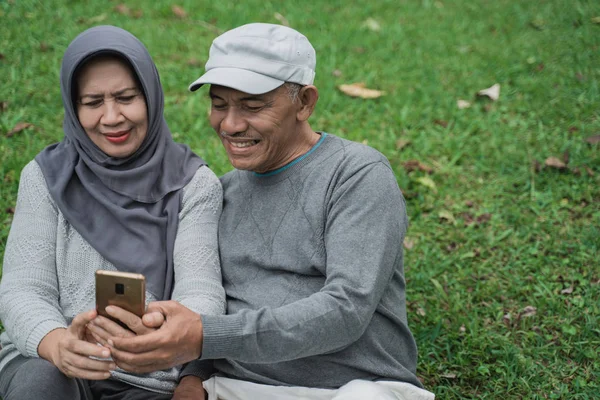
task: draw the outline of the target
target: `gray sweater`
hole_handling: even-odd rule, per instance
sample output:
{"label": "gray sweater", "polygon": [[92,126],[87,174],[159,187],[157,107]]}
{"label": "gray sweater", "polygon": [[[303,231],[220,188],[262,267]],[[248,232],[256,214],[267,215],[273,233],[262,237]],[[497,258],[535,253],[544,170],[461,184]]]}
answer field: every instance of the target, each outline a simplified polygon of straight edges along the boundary
{"label": "gray sweater", "polygon": [[[387,159],[374,149],[324,133],[318,144],[304,157],[273,173],[261,175],[246,171],[235,170],[223,176],[224,206],[220,221],[219,236],[223,281],[227,296],[227,315],[215,316],[203,315],[204,339],[201,359],[215,359],[215,368],[225,376],[266,384],[337,388],[354,379],[403,381],[422,387],[416,376],[417,348],[407,324],[402,244],[407,226],[405,203]],[[185,373],[192,373],[193,365],[189,365]]]}
{"label": "gray sweater", "polygon": [[[105,259],[71,227],[54,203],[48,191],[42,171],[36,162],[32,161],[22,171],[15,213],[5,251],[2,279],[0,283],[0,318],[6,330],[0,337],[0,373],[5,365],[19,354],[29,357],[39,357],[37,349],[44,336],[54,329],[68,326],[76,314],[95,308],[95,271],[99,269],[116,270],[115,266]],[[207,314],[222,314],[225,310],[225,294],[222,286],[218,253],[217,228],[222,206],[222,188],[216,175],[209,168],[201,167],[184,189],[174,253],[174,267],[175,277],[172,298],[198,313]],[[181,368],[172,369],[143,375],[129,374],[119,369],[113,373],[113,378],[153,391],[166,393],[173,392]],[[147,302],[156,300],[151,293],[146,292]]]}

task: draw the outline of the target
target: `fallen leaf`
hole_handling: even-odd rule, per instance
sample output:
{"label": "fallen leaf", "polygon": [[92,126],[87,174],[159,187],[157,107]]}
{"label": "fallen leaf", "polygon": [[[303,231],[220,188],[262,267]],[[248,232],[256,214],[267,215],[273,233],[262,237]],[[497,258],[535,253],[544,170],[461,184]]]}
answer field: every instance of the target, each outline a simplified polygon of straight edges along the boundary
{"label": "fallen leaf", "polygon": [[464,333],[466,332],[466,328],[464,324],[462,324],[459,329],[459,333]]}
{"label": "fallen leaf", "polygon": [[540,171],[542,167],[539,161],[534,159],[532,162],[532,166],[535,172],[539,172]]}
{"label": "fallen leaf", "polygon": [[365,99],[371,99],[378,98],[384,95],[386,93],[378,90],[370,89],[366,88],[364,83],[355,83],[351,84],[343,84],[338,87],[340,91],[349,96],[353,97],[357,97]]}
{"label": "fallen leaf", "polygon": [[425,310],[423,308],[419,307],[418,306],[416,313],[421,316],[425,316],[426,314]]}
{"label": "fallen leaf", "polygon": [[561,291],[560,293],[563,294],[570,294],[572,293],[574,289],[573,286],[571,286],[562,290]]}
{"label": "fallen leaf", "polygon": [[438,217],[443,220],[445,220],[454,225],[456,224],[456,222],[455,218],[452,213],[446,210],[443,210],[438,213]]}
{"label": "fallen leaf", "polygon": [[363,26],[364,26],[373,31],[377,32],[381,30],[381,26],[380,25],[376,20],[372,18],[369,18],[363,22]]}
{"label": "fallen leaf", "polygon": [[429,188],[436,193],[437,193],[437,188],[435,183],[430,177],[426,176],[425,177],[421,177],[416,180],[419,183],[424,186]]}
{"label": "fallen leaf", "polygon": [[439,375],[443,378],[450,379],[456,379],[457,375],[454,373],[447,373]]}
{"label": "fallen leaf", "polygon": [[471,105],[472,104],[468,101],[460,99],[457,100],[457,105],[458,109],[465,109],[470,107]]}
{"label": "fallen leaf", "polygon": [[591,136],[585,139],[586,142],[593,145],[596,144],[600,143],[600,135],[593,135],[595,136]]}
{"label": "fallen leaf", "polygon": [[535,307],[531,306],[527,306],[521,311],[520,316],[523,317],[530,317],[536,315],[537,311],[537,310]]}
{"label": "fallen leaf", "polygon": [[476,220],[477,224],[482,224],[488,222],[491,218],[491,214],[489,213],[485,213],[480,215],[479,215]]}
{"label": "fallen leaf", "polygon": [[274,18],[282,25],[289,27],[290,25],[288,20],[281,14],[277,12],[274,13]]}
{"label": "fallen leaf", "polygon": [[130,9],[124,4],[122,3],[115,6],[114,9],[116,12],[122,15],[129,15],[130,13]]}
{"label": "fallen leaf", "polygon": [[40,46],[39,47],[40,51],[44,52],[48,51],[49,47],[47,43],[43,42],[40,42]]}
{"label": "fallen leaf", "polygon": [[6,101],[0,101],[0,112],[3,112],[7,110],[8,108],[8,102]]}
{"label": "fallen leaf", "polygon": [[503,317],[503,323],[508,327],[512,326],[511,325],[512,319],[511,313],[506,313]]}
{"label": "fallen leaf", "polygon": [[200,67],[204,65],[204,62],[201,60],[194,58],[192,58],[187,61],[187,65],[193,67]]}
{"label": "fallen leaf", "polygon": [[451,252],[455,251],[458,247],[457,243],[455,242],[451,242],[446,248],[448,252]]}
{"label": "fallen leaf", "polygon": [[405,238],[403,242],[403,245],[405,249],[410,250],[414,247],[415,242],[413,239],[409,238]]}
{"label": "fallen leaf", "polygon": [[401,138],[396,141],[396,148],[397,150],[401,150],[405,147],[409,145],[411,142],[410,140]]}
{"label": "fallen leaf", "polygon": [[435,119],[434,122],[434,124],[441,126],[444,128],[446,128],[448,125],[448,121],[443,120],[439,119]]}
{"label": "fallen leaf", "polygon": [[590,167],[586,166],[585,167],[586,171],[589,176],[593,176],[595,175],[593,170]]}
{"label": "fallen leaf", "polygon": [[10,207],[8,208],[4,211],[8,214],[13,214],[15,213],[15,209],[14,207]]}
{"label": "fallen leaf", "polygon": [[545,165],[552,168],[559,169],[566,169],[566,164],[562,161],[559,159],[555,157],[550,157],[545,160]]}
{"label": "fallen leaf", "polygon": [[591,18],[591,22],[595,24],[600,24],[600,16],[595,17]]}
{"label": "fallen leaf", "polygon": [[565,150],[564,154],[563,152],[562,161],[563,161],[565,165],[569,163],[569,154],[568,150]]}
{"label": "fallen leaf", "polygon": [[466,207],[471,208],[474,206],[474,202],[470,200],[466,200],[464,204],[465,204]]}
{"label": "fallen leaf", "polygon": [[428,173],[432,173],[433,169],[417,160],[409,160],[403,163],[404,168],[407,172],[411,172],[417,170]]}
{"label": "fallen leaf", "polygon": [[177,5],[173,5],[171,9],[174,15],[179,18],[185,18],[187,15],[186,11],[181,7]]}
{"label": "fallen leaf", "polygon": [[537,17],[531,21],[530,22],[530,26],[538,30],[543,30],[545,25],[545,21],[541,17]]}
{"label": "fallen leaf", "polygon": [[101,22],[105,20],[107,16],[106,14],[100,14],[100,15],[93,17],[87,20],[88,23],[96,23]]}
{"label": "fallen leaf", "polygon": [[342,76],[342,72],[338,69],[336,69],[332,71],[332,75],[336,77],[340,77]]}
{"label": "fallen leaf", "polygon": [[497,83],[486,89],[483,89],[477,92],[478,97],[479,96],[485,96],[489,98],[493,101],[497,101],[499,99],[500,91],[500,85]]}
{"label": "fallen leaf", "polygon": [[34,125],[30,123],[26,122],[21,122],[16,124],[13,128],[13,129],[6,133],[6,137],[10,137],[30,127],[33,127]]}

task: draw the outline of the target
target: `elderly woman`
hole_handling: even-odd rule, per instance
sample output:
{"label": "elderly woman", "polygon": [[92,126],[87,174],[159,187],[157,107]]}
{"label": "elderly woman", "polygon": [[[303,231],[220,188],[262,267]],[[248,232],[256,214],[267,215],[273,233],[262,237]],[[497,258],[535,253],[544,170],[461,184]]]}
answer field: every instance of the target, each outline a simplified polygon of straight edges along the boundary
{"label": "elderly woman", "polygon": [[[103,339],[128,332],[115,323],[98,315],[95,309],[95,271],[99,269],[141,273],[146,277],[147,302],[174,299],[201,314],[223,314],[225,297],[221,282],[217,237],[217,225],[222,205],[222,190],[218,178],[188,147],[174,142],[163,116],[163,93],[157,69],[144,45],[126,30],[102,25],[83,32],[66,49],[61,70],[61,90],[64,109],[64,140],[43,150],[22,171],[15,214],[6,247],[0,291],[0,318],[6,330],[1,336],[0,365],[0,395],[5,399],[167,399],[172,397],[181,367],[145,374],[130,374],[116,366],[110,357],[110,348]],[[125,322],[139,336],[152,330],[122,309],[107,307],[108,313]]]}

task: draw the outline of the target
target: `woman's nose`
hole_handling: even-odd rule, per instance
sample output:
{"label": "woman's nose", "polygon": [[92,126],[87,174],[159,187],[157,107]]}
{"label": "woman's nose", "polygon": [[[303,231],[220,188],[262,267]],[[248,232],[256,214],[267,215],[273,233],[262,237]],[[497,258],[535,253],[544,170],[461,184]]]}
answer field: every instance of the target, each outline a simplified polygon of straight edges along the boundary
{"label": "woman's nose", "polygon": [[104,106],[104,111],[100,122],[105,125],[116,125],[124,121],[126,119],[122,113],[120,105],[115,101],[105,101]]}

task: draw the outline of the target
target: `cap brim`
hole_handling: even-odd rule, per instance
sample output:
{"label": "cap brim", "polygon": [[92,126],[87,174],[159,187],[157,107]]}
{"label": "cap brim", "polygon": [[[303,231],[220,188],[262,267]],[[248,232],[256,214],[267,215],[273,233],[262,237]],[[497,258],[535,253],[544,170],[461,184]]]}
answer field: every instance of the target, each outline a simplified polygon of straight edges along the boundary
{"label": "cap brim", "polygon": [[286,82],[243,69],[235,68],[213,68],[200,77],[189,86],[189,91],[194,91],[206,84],[211,84],[223,86],[231,88],[250,94],[263,94],[275,89]]}

